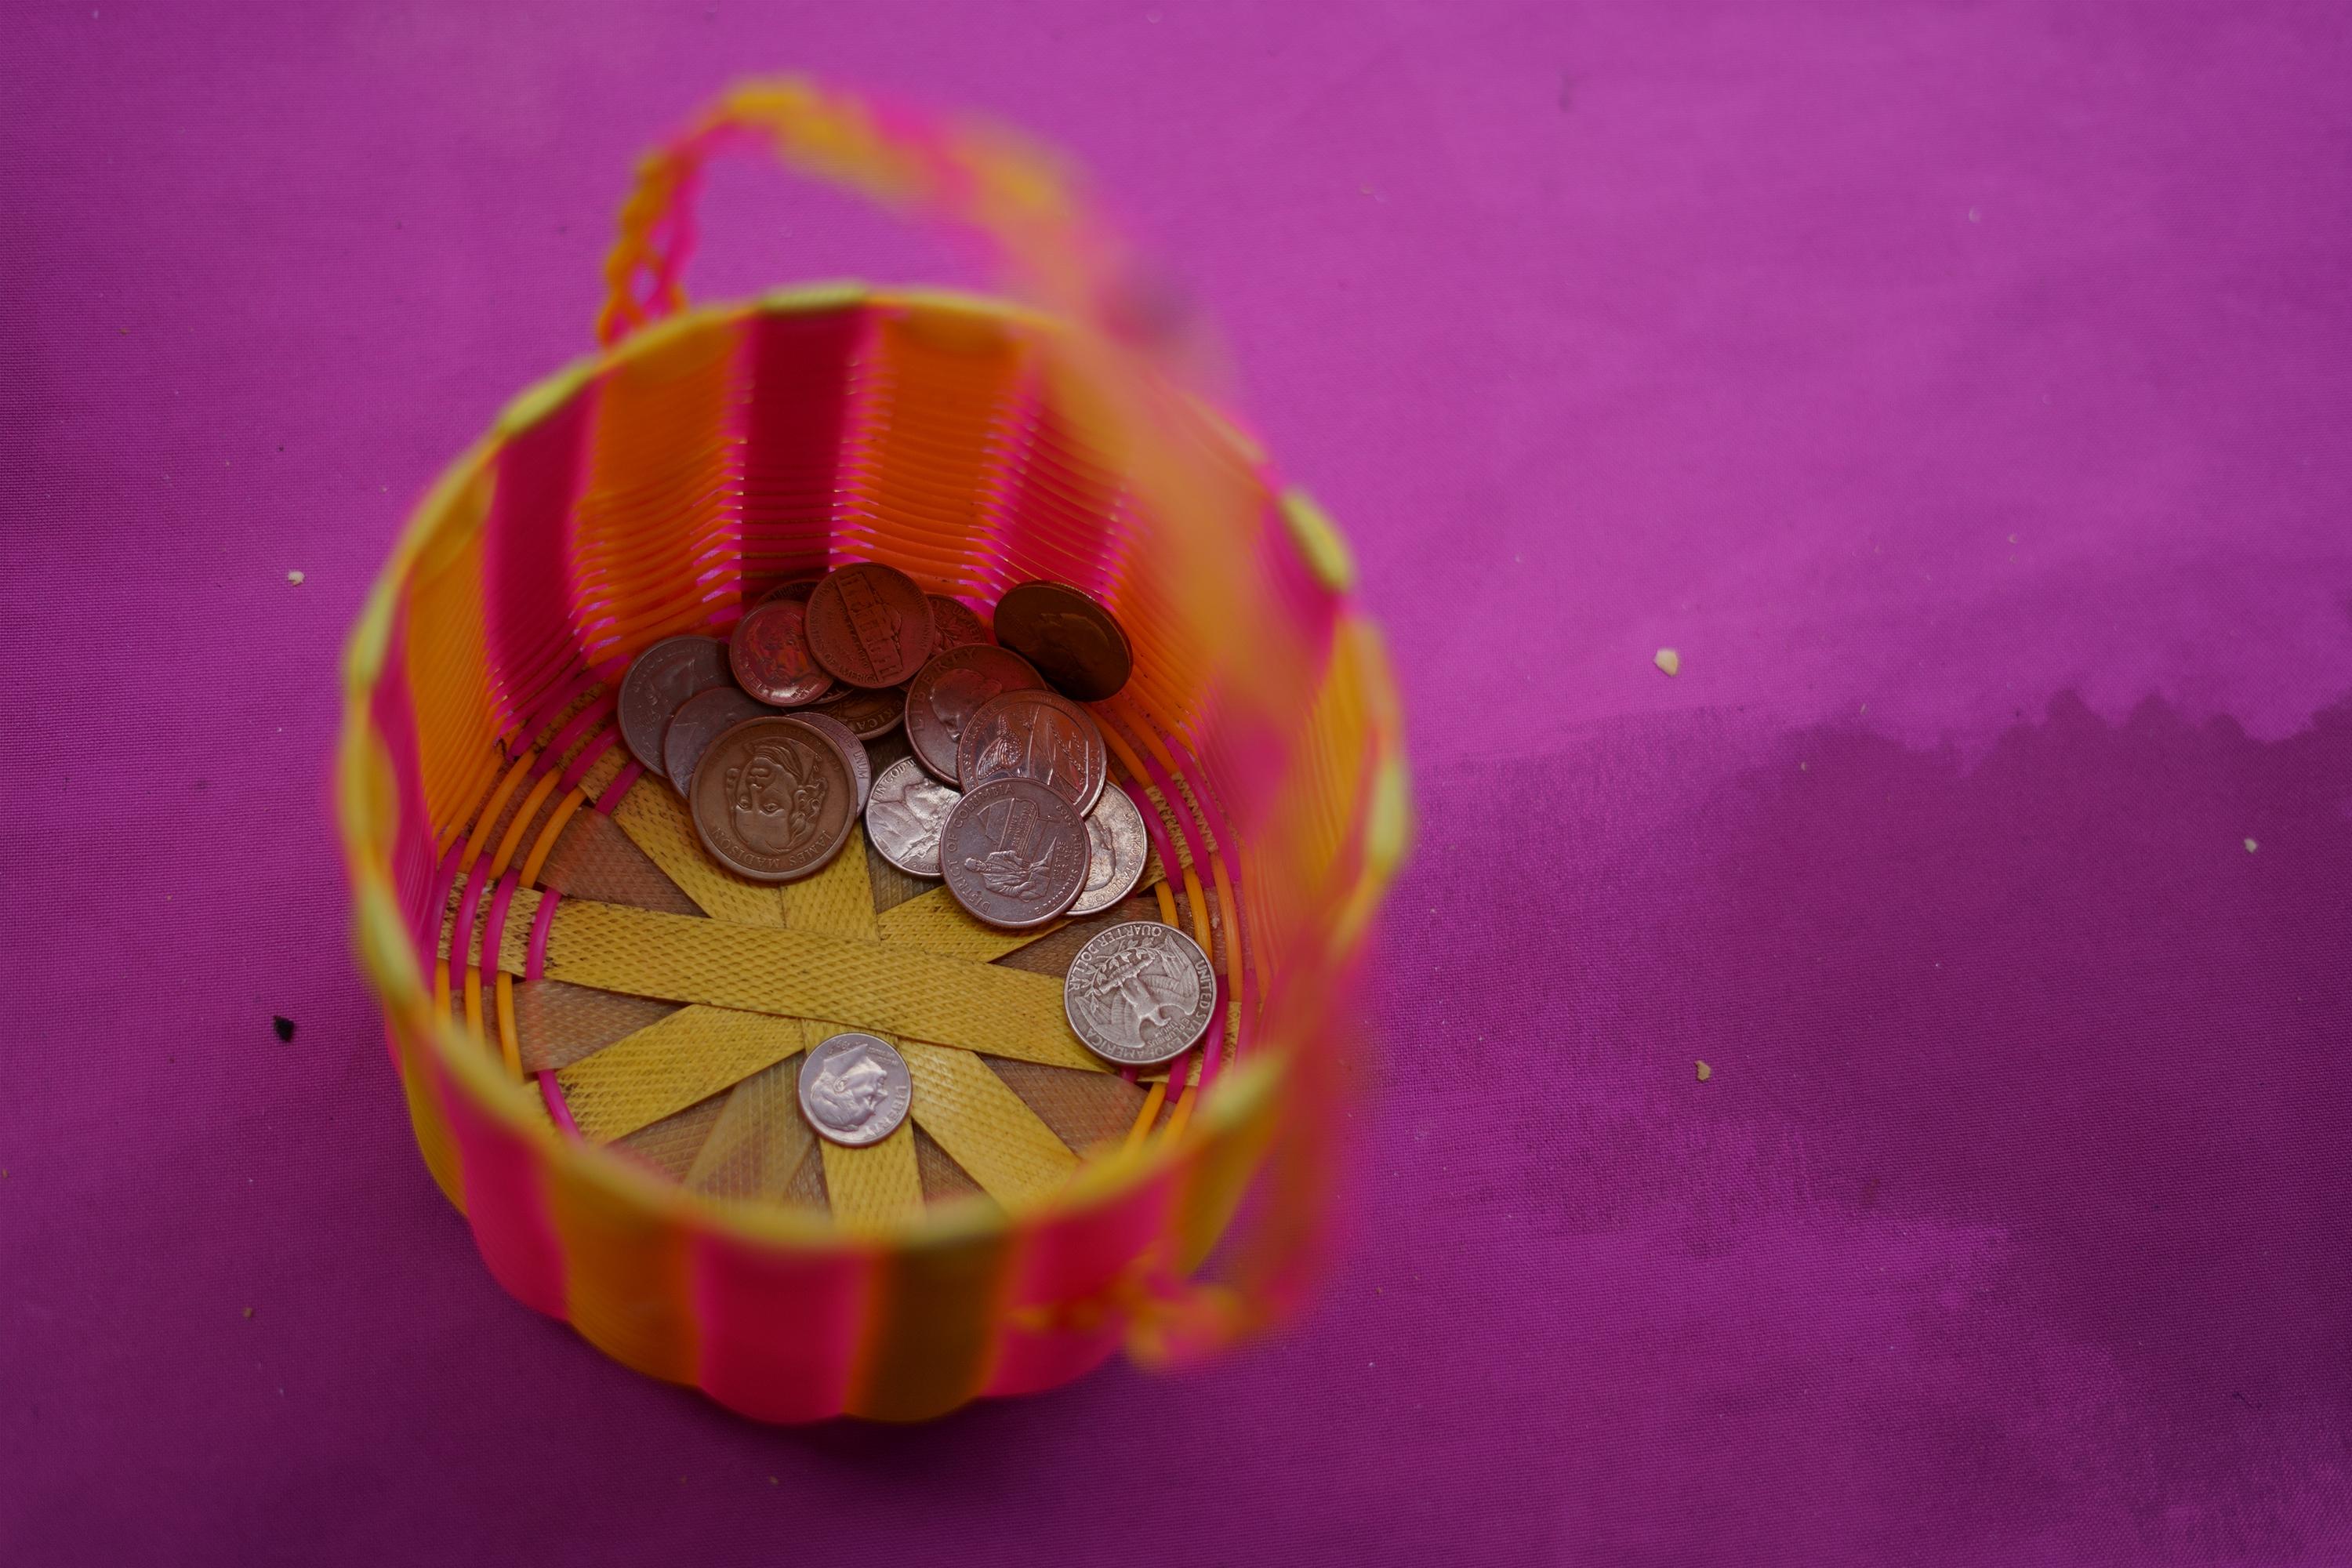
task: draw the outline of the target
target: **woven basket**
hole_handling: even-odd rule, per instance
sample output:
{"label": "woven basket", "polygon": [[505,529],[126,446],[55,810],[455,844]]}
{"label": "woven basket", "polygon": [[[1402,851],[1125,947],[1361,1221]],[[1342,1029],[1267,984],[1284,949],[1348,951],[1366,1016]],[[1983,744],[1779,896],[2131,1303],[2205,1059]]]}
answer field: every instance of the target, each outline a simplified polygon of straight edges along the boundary
{"label": "woven basket", "polygon": [[[1058,1385],[1124,1346],[1149,1363],[1194,1358],[1277,1316],[1299,1296],[1325,1226],[1347,987],[1365,928],[1409,835],[1399,720],[1376,633],[1349,602],[1348,555],[1329,525],[1241,433],[1165,374],[1171,331],[1053,159],[992,128],[906,115],[792,79],[740,87],[642,164],[610,263],[602,352],[525,392],[423,500],[376,584],[349,646],[338,799],[364,969],[379,992],[420,1151],[502,1286],[628,1365],[766,1420],[929,1418],[974,1398]],[[1068,581],[1111,605],[1136,647],[1133,680],[1094,712],[1157,843],[1149,908],[1195,934],[1219,971],[1223,1011],[1206,1043],[1151,1082],[1102,1073],[1059,1016],[1059,982],[936,895],[891,898],[857,840],[825,874],[781,889],[738,881],[704,858],[675,795],[614,743],[613,687],[639,649],[682,630],[720,635],[775,581],[869,558],[983,610],[1023,579]],[[976,231],[1031,303],[832,285],[688,310],[679,288],[693,194],[710,154],[747,144],[889,205]],[[915,1130],[868,1149],[812,1151],[826,1208],[775,1201],[774,1140],[790,1134],[790,1053],[843,1026],[887,1032],[917,1072]],[[1076,1101],[1120,1109],[1108,1137],[1069,1131]],[[568,1037],[566,1007],[603,1020]]]}

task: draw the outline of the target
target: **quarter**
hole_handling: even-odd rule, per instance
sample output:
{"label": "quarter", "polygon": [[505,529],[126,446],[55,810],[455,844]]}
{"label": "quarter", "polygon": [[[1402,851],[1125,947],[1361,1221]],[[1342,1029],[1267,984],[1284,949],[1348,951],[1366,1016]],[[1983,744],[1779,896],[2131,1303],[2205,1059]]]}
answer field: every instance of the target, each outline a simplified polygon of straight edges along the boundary
{"label": "quarter", "polygon": [[1029,929],[1051,923],[1067,911],[1085,886],[1090,855],[1085,824],[1070,803],[1044,784],[1025,778],[1003,778],[965,794],[950,811],[942,827],[939,852],[941,872],[952,897],[976,919],[1007,929]]}
{"label": "quarter", "polygon": [[1149,842],[1144,820],[1133,799],[1122,788],[1108,786],[1087,818],[1091,854],[1087,885],[1069,912],[1073,918],[1096,914],[1117,905],[1134,890],[1147,864]]}
{"label": "quarter", "polygon": [[911,757],[901,757],[886,767],[875,781],[864,815],[867,838],[886,861],[912,876],[935,879],[940,877],[940,841],[947,816],[962,796],[957,790],[930,777]]}
{"label": "quarter", "polygon": [[677,708],[691,695],[729,682],[728,646],[719,640],[695,634],[664,638],[640,652],[623,677],[616,700],[618,724],[626,747],[640,764],[657,776],[666,776],[661,745],[667,725]]}
{"label": "quarter", "polygon": [[1171,1060],[1196,1044],[1209,1027],[1216,1002],[1216,977],[1208,958],[1192,940],[1172,927],[1151,921],[1125,921],[1106,928],[1085,944],[1073,960],[1065,983],[1065,1011],[1073,1030],[1088,1047],[1112,1062],[1129,1066],[1150,1066]]}
{"label": "quarter", "polygon": [[1108,750],[1094,720],[1082,707],[1055,692],[1039,689],[1006,691],[983,702],[962,729],[958,744],[956,775],[967,795],[981,784],[1009,777],[1026,778],[1047,785],[1081,814],[1090,811],[1100,795],[1108,773]]}

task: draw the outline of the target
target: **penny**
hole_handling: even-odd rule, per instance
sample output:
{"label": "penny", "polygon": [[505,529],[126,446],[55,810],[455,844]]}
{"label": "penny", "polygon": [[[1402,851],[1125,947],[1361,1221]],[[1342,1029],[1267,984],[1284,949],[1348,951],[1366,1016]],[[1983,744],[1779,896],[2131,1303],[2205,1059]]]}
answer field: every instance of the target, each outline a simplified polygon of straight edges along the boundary
{"label": "penny", "polygon": [[838,695],[824,700],[815,709],[842,722],[862,741],[872,741],[886,735],[901,722],[904,708],[904,693],[896,688],[866,690],[836,688]]}
{"label": "penny", "polygon": [[758,605],[737,624],[729,645],[730,665],[737,682],[755,699],[775,707],[798,707],[814,701],[831,689],[833,679],[810,656],[805,633],[806,605],[779,598]]}
{"label": "penny", "polygon": [[947,816],[962,796],[957,790],[930,777],[911,757],[901,757],[884,769],[875,781],[864,815],[867,839],[886,861],[912,876],[935,879],[940,877],[940,839]]}
{"label": "penny", "polygon": [[753,604],[752,608],[779,599],[787,599],[804,604],[808,601],[816,584],[822,580],[821,575],[806,575],[785,580],[769,590]]}
{"label": "penny", "polygon": [[833,1035],[805,1054],[798,1073],[798,1099],[803,1114],[815,1132],[835,1142],[854,1148],[873,1144],[892,1134],[905,1120],[911,1099],[911,1076],[902,1056],[887,1042],[876,1036],[855,1032]]}
{"label": "penny", "polygon": [[617,698],[618,724],[627,750],[649,773],[666,777],[662,755],[663,734],[673,713],[687,699],[701,691],[730,683],[727,644],[707,637],[686,635],[666,638],[648,647],[635,658],[622,679]]}
{"label": "penny", "polygon": [[978,615],[959,601],[943,595],[927,595],[933,616],[935,632],[931,652],[932,658],[955,647],[990,644],[992,639],[986,626]]}
{"label": "penny", "polygon": [[993,616],[996,641],[1026,658],[1055,689],[1082,701],[1100,701],[1121,690],[1133,670],[1131,646],[1118,622],[1100,603],[1075,587],[1049,582],[1029,582],[1013,587],[1001,598]]}
{"label": "penny", "polygon": [[957,749],[961,735],[972,716],[987,700],[1007,690],[1043,689],[1044,682],[1025,659],[992,645],[982,644],[950,649],[929,661],[908,685],[906,702],[907,737],[918,761],[933,775],[951,784],[959,782]]}
{"label": "penny", "polygon": [[1202,949],[1175,928],[1151,921],[1126,921],[1108,926],[1087,942],[1073,959],[1065,984],[1066,1016],[1082,1042],[1100,1056],[1121,1065],[1148,1066],[1172,1060],[1197,1043],[1209,1027],[1216,1000],[1216,976]]}
{"label": "penny", "polygon": [[665,731],[662,752],[665,773],[682,795],[688,793],[697,764],[716,737],[735,724],[771,711],[765,705],[730,684],[699,692],[680,704]]}
{"label": "penny", "polygon": [[1090,841],[1090,860],[1087,885],[1069,912],[1073,918],[1097,914],[1118,904],[1132,892],[1142,874],[1149,856],[1146,826],[1134,800],[1121,788],[1106,786],[1099,801],[1086,819]]}
{"label": "penny", "polygon": [[857,817],[855,783],[834,739],[799,717],[772,714],[740,722],[716,737],[697,767],[689,797],[691,815],[703,846],[720,864],[752,880],[782,883],[820,870],[843,847]]}
{"label": "penny", "polygon": [[1086,884],[1090,853],[1085,824],[1070,803],[1044,784],[1025,778],[1002,778],[968,793],[951,808],[942,826],[939,851],[941,871],[952,897],[975,918],[1007,929],[1027,929],[1052,923],[1070,908]]}
{"label": "penny", "polygon": [[1108,752],[1093,719],[1083,708],[1056,693],[1042,689],[1006,691],[983,702],[962,729],[958,746],[956,775],[967,795],[978,785],[1012,776],[1045,784],[1080,813],[1090,811],[1100,795],[1107,775]]}
{"label": "penny", "polygon": [[856,789],[857,809],[862,811],[868,798],[873,778],[870,761],[863,742],[842,722],[827,714],[812,710],[794,715],[822,730],[834,741],[850,772]]}
{"label": "penny", "polygon": [[808,646],[819,666],[847,685],[868,689],[898,685],[912,677],[929,655],[934,633],[930,604],[915,581],[895,569],[874,562],[838,568],[816,585],[807,605]]}

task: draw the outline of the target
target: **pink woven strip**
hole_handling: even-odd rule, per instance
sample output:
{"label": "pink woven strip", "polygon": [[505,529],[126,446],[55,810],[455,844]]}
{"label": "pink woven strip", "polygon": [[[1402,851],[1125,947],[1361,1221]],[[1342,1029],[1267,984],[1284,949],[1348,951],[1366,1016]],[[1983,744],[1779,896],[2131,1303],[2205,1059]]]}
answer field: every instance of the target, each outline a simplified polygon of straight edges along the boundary
{"label": "pink woven strip", "polygon": [[610,817],[636,779],[646,772],[641,764],[633,760],[624,766],[596,802],[595,810]]}
{"label": "pink woven strip", "polygon": [[498,885],[490,900],[478,969],[486,984],[492,984],[498,970],[498,955],[508,910],[512,896],[520,883],[520,868],[509,870]]}
{"label": "pink woven strip", "polygon": [[534,777],[548,771],[586,729],[609,718],[617,705],[614,692],[608,692],[584,708],[569,721],[542,752],[541,763],[534,770]]}
{"label": "pink woven strip", "polygon": [[527,950],[525,980],[537,981],[543,978],[545,951],[553,913],[562,898],[560,891],[551,889],[543,890],[541,905],[534,921]]}
{"label": "pink woven strip", "polygon": [[620,740],[618,729],[614,727],[603,731],[591,740],[566,771],[560,782],[560,789],[568,790],[577,786],[604,753]]}
{"label": "pink woven strip", "polygon": [[474,918],[479,904],[482,884],[478,876],[468,877],[452,932],[448,968],[453,1018],[460,1015],[464,975],[471,942]]}
{"label": "pink woven strip", "polygon": [[429,952],[437,948],[441,913],[446,909],[450,891],[459,869],[459,862],[465,840],[461,837],[453,843],[442,858],[435,873],[431,902],[425,912],[424,928],[418,934],[419,948]]}
{"label": "pink woven strip", "polygon": [[575,1140],[583,1136],[562,1092],[555,1072],[551,1069],[541,1069],[537,1075],[544,1101],[551,1118],[562,1131]]}

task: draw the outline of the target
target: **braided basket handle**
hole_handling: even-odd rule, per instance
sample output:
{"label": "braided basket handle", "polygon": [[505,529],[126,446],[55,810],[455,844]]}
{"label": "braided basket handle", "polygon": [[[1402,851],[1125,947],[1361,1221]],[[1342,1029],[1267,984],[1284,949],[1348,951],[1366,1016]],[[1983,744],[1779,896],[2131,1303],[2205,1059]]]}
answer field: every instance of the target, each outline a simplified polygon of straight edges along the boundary
{"label": "braided basket handle", "polygon": [[1044,307],[1159,360],[1177,324],[1163,292],[1136,286],[1124,249],[1082,200],[1076,172],[1044,147],[991,123],[881,107],[855,94],[795,76],[750,79],[729,89],[667,144],[641,159],[604,269],[608,294],[595,323],[599,342],[609,346],[685,306],[682,272],[695,242],[694,209],[706,161],[719,151],[768,149],[793,171],[859,195],[884,206],[955,223],[980,235],[1005,276]]}

